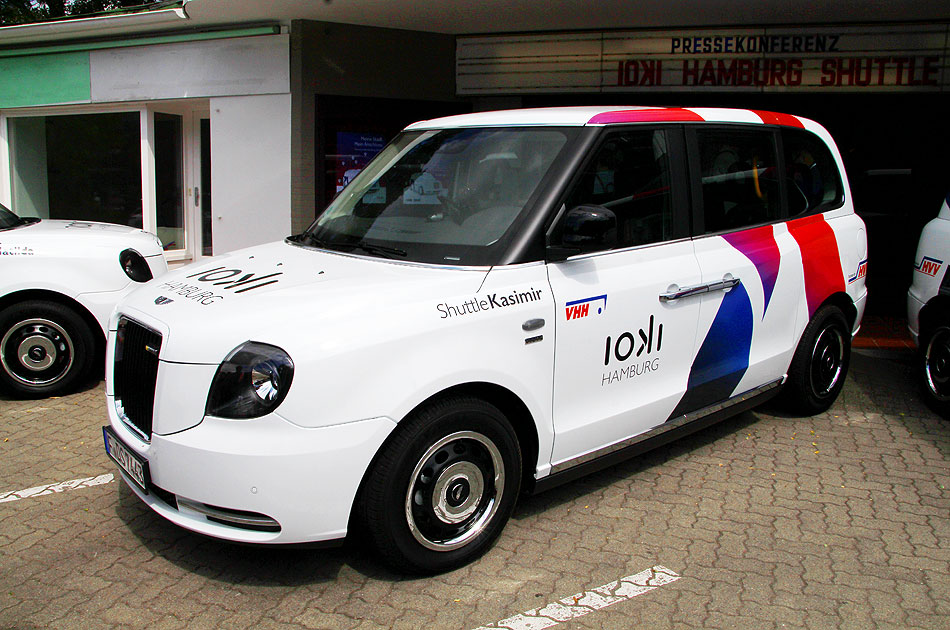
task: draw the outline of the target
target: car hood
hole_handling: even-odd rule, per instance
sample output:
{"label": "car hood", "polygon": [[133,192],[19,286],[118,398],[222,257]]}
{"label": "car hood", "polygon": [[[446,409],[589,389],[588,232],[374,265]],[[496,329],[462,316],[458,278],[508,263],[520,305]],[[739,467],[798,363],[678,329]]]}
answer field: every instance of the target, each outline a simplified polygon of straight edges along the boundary
{"label": "car hood", "polygon": [[69,254],[69,247],[76,248],[76,253],[93,248],[123,249],[131,247],[144,256],[154,256],[162,254],[161,244],[155,236],[138,228],[97,222],[60,220],[44,220],[8,230],[0,231],[0,247],[4,244],[29,248],[36,255],[47,253],[54,255]]}
{"label": "car hood", "polygon": [[331,252],[298,246],[285,241],[263,245],[212,258],[170,272],[129,295],[118,307],[116,311],[157,329],[163,336],[160,358],[169,362],[219,364],[233,348],[248,340],[272,344],[291,352],[300,338],[310,334],[332,335],[338,326],[358,326],[361,320],[385,322],[384,312],[418,308],[433,310],[438,302],[453,295],[474,293],[483,281],[488,269],[465,269],[414,264]]}

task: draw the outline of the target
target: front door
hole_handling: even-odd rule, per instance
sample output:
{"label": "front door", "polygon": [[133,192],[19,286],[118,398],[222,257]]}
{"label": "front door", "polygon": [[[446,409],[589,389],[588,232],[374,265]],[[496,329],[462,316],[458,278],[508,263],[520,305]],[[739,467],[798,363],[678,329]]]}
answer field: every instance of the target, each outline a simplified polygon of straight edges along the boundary
{"label": "front door", "polygon": [[612,211],[617,217],[617,248],[547,265],[549,278],[557,308],[554,401],[555,442],[552,465],[565,466],[665,422],[685,393],[693,353],[701,300],[698,296],[667,299],[681,289],[698,285],[702,278],[686,223],[683,165],[670,156],[683,155],[683,151],[669,149],[681,141],[679,128],[651,129],[639,128],[607,134],[567,198],[567,206],[598,206]]}

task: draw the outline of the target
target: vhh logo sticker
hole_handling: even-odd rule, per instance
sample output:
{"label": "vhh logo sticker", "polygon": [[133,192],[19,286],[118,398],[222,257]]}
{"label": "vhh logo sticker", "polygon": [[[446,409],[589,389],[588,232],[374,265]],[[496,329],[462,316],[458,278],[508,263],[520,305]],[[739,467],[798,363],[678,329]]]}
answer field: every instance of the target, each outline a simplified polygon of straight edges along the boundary
{"label": "vhh logo sticker", "polygon": [[565,303],[566,315],[566,319],[569,321],[573,319],[586,318],[590,313],[590,308],[592,303],[596,305],[598,315],[603,313],[606,308],[607,298],[607,294],[595,296]]}

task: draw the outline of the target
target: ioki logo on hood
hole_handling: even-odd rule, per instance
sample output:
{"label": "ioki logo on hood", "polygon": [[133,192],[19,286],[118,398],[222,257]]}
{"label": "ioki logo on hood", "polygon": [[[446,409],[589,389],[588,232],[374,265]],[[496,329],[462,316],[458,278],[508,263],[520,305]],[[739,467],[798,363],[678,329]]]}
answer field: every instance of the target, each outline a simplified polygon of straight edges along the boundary
{"label": "ioki logo on hood", "polygon": [[209,305],[224,299],[225,296],[211,291],[210,287],[221,287],[221,290],[231,290],[237,294],[246,292],[279,282],[278,276],[282,276],[284,272],[275,272],[264,275],[259,275],[241,270],[220,266],[211,269],[201,270],[185,277],[197,282],[207,283],[203,286],[190,284],[182,281],[166,281],[158,287],[204,305]]}
{"label": "ioki logo on hood", "polygon": [[[227,269],[223,267],[217,267],[209,270],[197,272],[185,277],[195,278],[200,282],[210,282],[215,286],[224,285],[222,289],[237,289],[234,293],[243,293],[267,285],[277,283],[279,279],[269,279],[279,277],[283,272],[275,272],[267,275],[257,276],[253,273],[246,273],[239,269]],[[268,279],[265,283],[260,281]]]}

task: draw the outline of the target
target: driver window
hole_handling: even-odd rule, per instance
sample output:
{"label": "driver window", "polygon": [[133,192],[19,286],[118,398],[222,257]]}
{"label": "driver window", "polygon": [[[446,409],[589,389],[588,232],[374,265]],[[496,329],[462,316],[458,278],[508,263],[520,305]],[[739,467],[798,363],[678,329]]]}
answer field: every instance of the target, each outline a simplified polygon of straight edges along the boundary
{"label": "driver window", "polygon": [[567,208],[583,205],[601,206],[612,211],[617,217],[618,248],[633,247],[672,239],[672,203],[669,146],[666,130],[630,130],[610,134],[596,152],[567,199]]}

